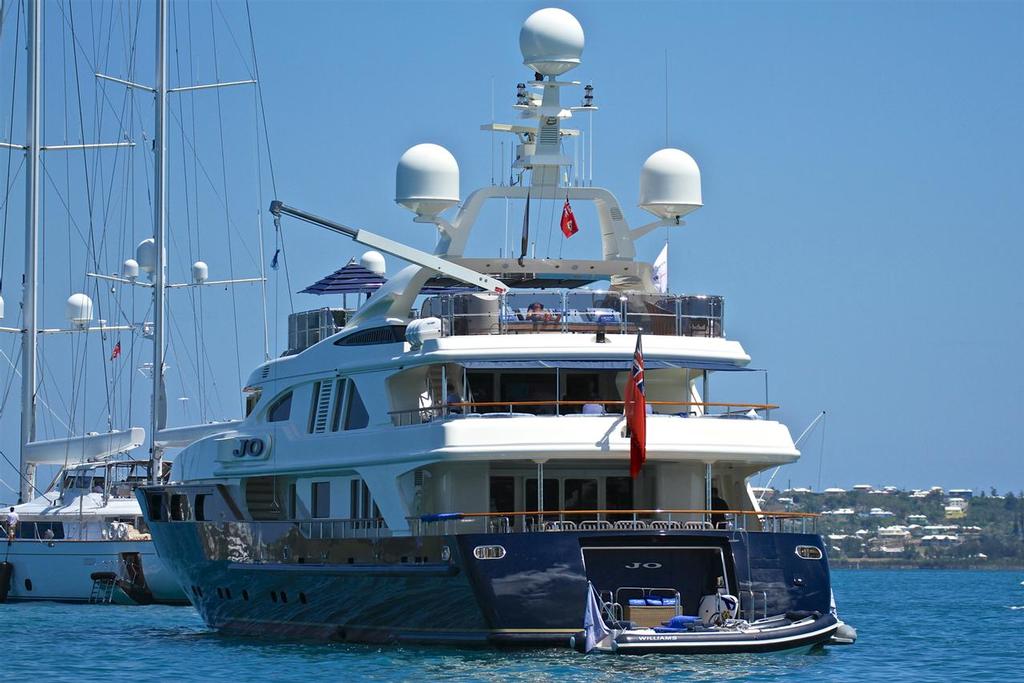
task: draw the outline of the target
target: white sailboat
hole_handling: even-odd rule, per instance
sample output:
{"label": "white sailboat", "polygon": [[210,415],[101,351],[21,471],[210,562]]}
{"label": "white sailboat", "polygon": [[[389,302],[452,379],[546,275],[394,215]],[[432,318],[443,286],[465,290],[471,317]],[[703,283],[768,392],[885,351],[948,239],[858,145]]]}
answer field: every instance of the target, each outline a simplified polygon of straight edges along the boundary
{"label": "white sailboat", "polygon": [[[2,146],[25,150],[27,165],[25,268],[21,326],[0,327],[0,331],[22,336],[21,427],[18,504],[11,506],[20,519],[14,529],[5,529],[6,542],[0,567],[0,601],[54,600],[71,602],[186,603],[184,592],[157,555],[135,495],[136,486],[165,481],[170,466],[162,457],[165,448],[186,445],[191,439],[223,429],[218,423],[166,431],[166,395],[164,371],[166,347],[166,292],[169,287],[220,285],[262,281],[262,277],[208,283],[205,263],[194,263],[192,283],[173,285],[167,283],[167,149],[168,1],[160,0],[157,7],[156,83],[152,88],[100,74],[96,77],[151,91],[155,99],[154,160],[154,236],[140,243],[134,259],[126,260],[120,277],[89,273],[93,277],[148,289],[153,293],[152,322],[117,326],[93,321],[93,302],[85,293],[72,294],[67,303],[68,328],[42,328],[37,321],[40,211],[40,152],[49,149],[73,149],[123,146],[131,142],[45,147],[41,143],[42,0],[28,2],[28,93],[26,144],[7,142]],[[39,381],[38,340],[41,334],[78,334],[103,333],[139,328],[153,341],[153,358],[149,373],[152,382],[148,458],[134,455],[147,444],[147,430],[138,427],[39,441],[36,432]],[[52,484],[42,492],[36,486],[36,470],[39,465],[62,466]],[[201,87],[254,83],[250,80]],[[140,269],[149,275],[148,281],[138,278]],[[0,298],[0,320],[5,312]]]}

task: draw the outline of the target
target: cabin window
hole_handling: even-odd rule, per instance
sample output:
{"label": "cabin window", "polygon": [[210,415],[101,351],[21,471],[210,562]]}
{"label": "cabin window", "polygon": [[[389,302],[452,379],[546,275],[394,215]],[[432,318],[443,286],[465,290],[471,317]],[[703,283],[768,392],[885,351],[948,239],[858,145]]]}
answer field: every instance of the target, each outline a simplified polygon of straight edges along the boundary
{"label": "cabin window", "polygon": [[249,416],[256,407],[259,402],[262,393],[262,389],[252,389],[246,393],[245,400],[245,416]]}
{"label": "cabin window", "polygon": [[64,539],[64,528],[62,522],[22,522],[17,525],[16,535],[20,539],[43,540]]}
{"label": "cabin window", "polygon": [[350,517],[353,519],[375,519],[381,517],[379,509],[372,499],[369,488],[365,482],[359,479],[353,479],[350,483]]}
{"label": "cabin window", "polygon": [[157,521],[161,521],[162,494],[158,493],[151,493],[146,495],[149,520]]}
{"label": "cabin window", "polygon": [[369,421],[369,417],[364,404],[354,383],[349,380],[348,397],[345,424],[345,430],[361,429],[367,427]]}
{"label": "cabin window", "polygon": [[[559,479],[553,478],[549,479],[545,477],[543,487],[544,511],[556,511],[560,509],[559,487],[560,483]],[[527,510],[535,510],[537,507],[537,481],[534,477],[533,479],[527,479],[525,483],[525,491],[524,508]]]}
{"label": "cabin window", "polygon": [[490,512],[515,512],[515,478],[511,476],[492,476],[490,479]]}
{"label": "cabin window", "polygon": [[269,408],[267,414],[267,422],[278,422],[287,421],[290,417],[290,411],[292,399],[292,391],[288,391],[277,399]]}
{"label": "cabin window", "polygon": [[626,510],[633,509],[633,479],[630,477],[607,477],[605,480],[605,490],[606,502],[605,507],[610,510]]}
{"label": "cabin window", "polygon": [[343,406],[345,397],[344,390],[347,384],[348,380],[344,379],[338,379],[335,383],[334,392],[336,397],[332,413],[331,424],[331,431],[335,432],[339,430],[343,411]]}
{"label": "cabin window", "polygon": [[206,512],[206,502],[210,495],[211,494],[197,494],[195,497],[195,502],[194,506],[195,518],[198,521],[207,521]]}
{"label": "cabin window", "polygon": [[171,496],[170,505],[171,521],[186,521],[190,518],[188,506],[188,496],[181,494],[175,494]]}
{"label": "cabin window", "polygon": [[311,489],[312,517],[317,518],[326,518],[330,517],[330,482],[312,482]]}
{"label": "cabin window", "polygon": [[594,479],[564,479],[564,510],[598,510],[598,481]]}

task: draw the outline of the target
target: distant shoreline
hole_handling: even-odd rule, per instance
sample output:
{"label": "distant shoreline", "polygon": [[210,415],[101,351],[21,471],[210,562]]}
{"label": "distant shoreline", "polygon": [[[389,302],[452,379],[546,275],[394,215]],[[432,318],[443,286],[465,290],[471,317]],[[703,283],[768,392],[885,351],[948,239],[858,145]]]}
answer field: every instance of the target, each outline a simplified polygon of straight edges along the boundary
{"label": "distant shoreline", "polygon": [[954,561],[948,560],[916,561],[867,558],[855,561],[845,560],[830,560],[830,569],[872,570],[878,569],[920,570],[949,570],[953,569],[979,571],[1024,571],[1024,564],[1013,562],[988,561],[984,562],[972,561]]}

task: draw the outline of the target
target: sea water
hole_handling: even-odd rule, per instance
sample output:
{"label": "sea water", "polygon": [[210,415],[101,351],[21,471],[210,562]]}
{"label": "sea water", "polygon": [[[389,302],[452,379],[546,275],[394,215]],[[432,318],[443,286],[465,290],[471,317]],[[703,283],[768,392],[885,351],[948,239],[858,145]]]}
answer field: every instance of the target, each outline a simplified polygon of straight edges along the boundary
{"label": "sea water", "polygon": [[840,616],[858,630],[859,640],[854,646],[832,646],[805,654],[690,656],[660,654],[640,656],[582,655],[568,649],[505,649],[317,644],[224,637],[208,630],[191,607],[133,607],[42,603],[0,605],[0,625],[3,633],[0,678],[5,681],[96,681],[165,680],[306,681],[311,680],[366,681],[627,681],[632,679],[734,681],[752,680],[857,681],[1024,681],[1024,571],[836,570],[832,575]]}

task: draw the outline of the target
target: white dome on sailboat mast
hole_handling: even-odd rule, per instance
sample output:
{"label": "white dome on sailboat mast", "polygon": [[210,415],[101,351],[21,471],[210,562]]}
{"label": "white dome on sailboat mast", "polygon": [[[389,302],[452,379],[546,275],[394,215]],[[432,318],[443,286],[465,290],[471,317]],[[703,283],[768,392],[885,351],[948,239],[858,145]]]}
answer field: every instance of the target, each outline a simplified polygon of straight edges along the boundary
{"label": "white dome on sailboat mast", "polygon": [[423,143],[409,148],[399,159],[396,171],[396,202],[421,216],[433,217],[459,202],[459,166],[453,155],[445,148],[437,144]]}
{"label": "white dome on sailboat mast", "polygon": [[139,243],[136,249],[136,261],[140,269],[145,273],[150,274],[155,270],[157,258],[155,242],[155,238],[147,238]]}
{"label": "white dome on sailboat mast", "polygon": [[192,279],[195,284],[203,284],[208,280],[209,274],[209,266],[203,261],[196,261],[192,266]]}
{"label": "white dome on sailboat mast", "polygon": [[134,280],[138,277],[140,268],[138,262],[134,259],[129,258],[123,262],[121,274],[123,278]]}
{"label": "white dome on sailboat mast", "polygon": [[65,311],[66,317],[73,327],[80,329],[85,328],[93,318],[93,302],[90,297],[83,293],[74,293],[66,300]]}
{"label": "white dome on sailboat mast", "polygon": [[690,155],[681,150],[673,148],[664,148],[650,155],[643,165],[641,172],[639,206],[650,213],[665,219],[678,218],[691,212],[702,206],[701,184],[699,167]]}
{"label": "white dome on sailboat mast", "polygon": [[4,301],[2,295],[0,295],[0,319],[3,319],[4,315]]}
{"label": "white dome on sailboat mast", "polygon": [[579,22],[570,12],[557,8],[545,8],[535,12],[526,19],[520,31],[519,42],[524,64],[532,70],[545,76],[558,76],[578,66],[585,42],[583,29]]}

